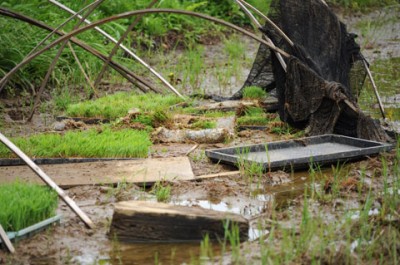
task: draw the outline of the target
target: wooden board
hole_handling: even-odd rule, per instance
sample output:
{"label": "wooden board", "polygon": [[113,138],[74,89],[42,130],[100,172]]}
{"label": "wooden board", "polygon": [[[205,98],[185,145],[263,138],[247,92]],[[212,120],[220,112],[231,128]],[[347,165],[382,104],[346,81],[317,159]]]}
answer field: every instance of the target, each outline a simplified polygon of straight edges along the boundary
{"label": "wooden board", "polygon": [[[85,163],[46,165],[41,166],[42,170],[54,180],[59,186],[64,188],[82,185],[92,185],[113,184],[124,181],[129,183],[146,184],[150,184],[162,179],[169,180],[194,180],[195,178],[188,157],[174,157],[168,158],[147,159],[127,161],[108,161]],[[17,178],[27,182],[44,184],[27,166],[11,166],[9,167],[0,167],[0,184],[15,181]]]}
{"label": "wooden board", "polygon": [[241,241],[247,240],[248,236],[249,223],[245,218],[240,215],[195,207],[178,206],[161,203],[142,201],[128,201],[116,203],[110,231],[110,237],[116,236],[119,240],[137,242],[152,242],[195,241],[202,240],[207,233],[211,239],[223,239],[225,234],[224,223],[227,220],[238,225],[240,233],[240,237]]}

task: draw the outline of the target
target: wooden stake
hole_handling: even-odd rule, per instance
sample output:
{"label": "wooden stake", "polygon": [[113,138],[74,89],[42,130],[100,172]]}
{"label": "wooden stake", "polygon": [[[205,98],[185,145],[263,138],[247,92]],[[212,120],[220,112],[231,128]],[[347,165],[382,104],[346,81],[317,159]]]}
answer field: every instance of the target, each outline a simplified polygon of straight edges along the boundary
{"label": "wooden stake", "polygon": [[15,254],[15,250],[13,246],[6,233],[1,224],[0,225],[0,237],[3,243],[9,251],[9,252],[13,254],[14,252]]}
{"label": "wooden stake", "polygon": [[78,216],[87,226],[89,228],[94,228],[94,224],[89,218],[63,190],[48,176],[24,153],[16,146],[2,134],[0,132],[0,141],[2,142],[12,151],[26,163],[45,183],[57,192],[57,193],[61,198]]}
{"label": "wooden stake", "polygon": [[363,58],[363,63],[365,68],[367,72],[367,74],[370,80],[374,90],[375,95],[377,99],[379,106],[383,119],[385,119],[385,114],[383,105],[380,97],[379,94],[378,90],[371,72],[365,60]]}

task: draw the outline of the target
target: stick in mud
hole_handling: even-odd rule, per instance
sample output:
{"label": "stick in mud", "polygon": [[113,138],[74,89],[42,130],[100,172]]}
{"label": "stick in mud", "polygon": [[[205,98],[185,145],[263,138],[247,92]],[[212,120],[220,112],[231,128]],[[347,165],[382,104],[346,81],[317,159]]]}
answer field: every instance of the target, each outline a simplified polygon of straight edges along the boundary
{"label": "stick in mud", "polygon": [[378,89],[375,82],[371,72],[367,63],[365,60],[366,59],[363,59],[363,63],[364,67],[367,72],[368,78],[370,79],[372,86],[374,90],[375,95],[377,99],[378,103],[383,119],[385,119],[385,113],[383,105],[381,99],[379,95]]}
{"label": "stick in mud", "polygon": [[78,216],[86,225],[89,228],[93,228],[95,227],[93,223],[90,219],[77,205],[49,176],[45,173],[24,153],[7,138],[0,132],[0,141],[4,144],[13,152],[23,160],[42,180],[49,186],[56,191],[61,198]]}
{"label": "stick in mud", "polygon": [[14,252],[15,254],[15,250],[13,246],[6,233],[1,224],[0,225],[0,237],[3,243],[9,251],[9,252],[13,254]]}

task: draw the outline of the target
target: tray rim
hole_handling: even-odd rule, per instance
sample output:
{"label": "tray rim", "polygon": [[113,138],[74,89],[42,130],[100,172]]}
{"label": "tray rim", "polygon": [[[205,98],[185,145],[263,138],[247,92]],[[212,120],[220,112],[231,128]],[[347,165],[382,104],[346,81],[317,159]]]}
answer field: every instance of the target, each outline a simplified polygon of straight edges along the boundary
{"label": "tray rim", "polygon": [[[325,142],[329,142],[329,140],[337,140],[352,141],[358,143],[366,143],[373,146],[365,147],[361,147],[354,145],[352,145],[359,149],[355,150],[346,151],[336,154],[336,157],[332,157],[332,154],[328,154],[316,156],[311,162],[310,157],[304,158],[293,158],[285,160],[274,161],[270,163],[267,162],[261,163],[264,169],[291,168],[303,168],[311,163],[331,164],[335,162],[351,161],[357,158],[361,158],[370,155],[376,154],[382,152],[390,151],[394,146],[391,144],[357,138],[334,134],[326,134],[317,136],[305,137],[294,139],[269,142],[265,144],[244,145],[232,147],[216,149],[210,149],[205,151],[207,157],[208,157],[212,160],[236,166],[239,156],[226,153],[227,150],[249,148],[255,148],[259,147],[263,148],[267,145],[291,144],[291,143],[305,140],[309,141],[322,140],[321,143]],[[245,159],[245,161],[254,162],[253,160]],[[222,160],[220,156],[225,157]]]}

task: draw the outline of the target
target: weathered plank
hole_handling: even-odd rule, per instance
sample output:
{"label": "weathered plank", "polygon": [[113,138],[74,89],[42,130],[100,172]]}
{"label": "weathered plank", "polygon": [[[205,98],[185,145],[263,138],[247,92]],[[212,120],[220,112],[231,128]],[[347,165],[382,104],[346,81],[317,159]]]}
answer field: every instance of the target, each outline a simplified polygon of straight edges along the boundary
{"label": "weathered plank", "polygon": [[110,233],[111,238],[116,236],[119,240],[137,242],[152,242],[193,241],[202,240],[207,233],[211,239],[223,239],[225,233],[224,224],[228,219],[230,224],[236,224],[239,229],[241,241],[247,240],[248,236],[249,223],[245,218],[239,215],[235,214],[194,207],[178,206],[161,203],[141,201],[129,201],[116,203]]}
{"label": "weathered plank", "polygon": [[[188,157],[174,157],[168,158],[147,159],[126,161],[105,161],[88,163],[49,165],[43,165],[42,168],[47,174],[52,176],[53,180],[61,187],[70,187],[82,185],[93,185],[114,184],[124,181],[129,183],[146,184],[150,184],[162,179],[167,180],[192,180],[195,178]],[[9,167],[0,167],[0,184],[15,181],[17,178],[27,182],[43,184],[27,166],[13,166]]]}

